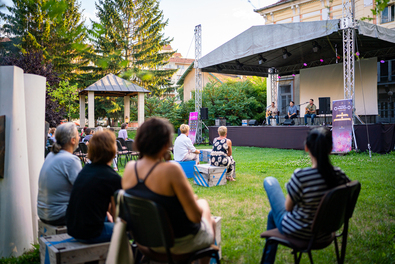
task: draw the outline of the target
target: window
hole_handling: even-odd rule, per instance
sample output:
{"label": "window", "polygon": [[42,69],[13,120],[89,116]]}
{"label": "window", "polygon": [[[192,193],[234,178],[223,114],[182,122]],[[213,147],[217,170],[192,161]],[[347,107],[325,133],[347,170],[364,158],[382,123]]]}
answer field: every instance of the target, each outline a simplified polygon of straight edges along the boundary
{"label": "window", "polygon": [[279,99],[279,105],[278,109],[282,116],[285,112],[286,114],[288,109],[287,107],[292,99],[292,92],[291,85],[280,85],[279,89],[280,93]]}
{"label": "window", "polygon": [[394,17],[395,5],[389,5],[382,11],[381,16],[381,23],[385,23],[389,22],[394,21]]}

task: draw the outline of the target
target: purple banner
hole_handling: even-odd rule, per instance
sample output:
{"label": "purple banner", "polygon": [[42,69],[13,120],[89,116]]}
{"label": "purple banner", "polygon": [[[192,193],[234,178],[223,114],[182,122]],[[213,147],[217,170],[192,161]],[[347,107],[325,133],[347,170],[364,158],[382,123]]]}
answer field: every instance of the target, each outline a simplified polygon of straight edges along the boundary
{"label": "purple banner", "polygon": [[332,114],[332,124],[333,130],[332,128],[333,146],[333,152],[347,152],[351,151],[352,143],[352,99],[346,99],[342,100],[334,100],[332,108],[333,109]]}
{"label": "purple banner", "polygon": [[189,132],[189,136],[188,136],[191,140],[193,145],[194,143],[195,145],[196,137],[196,133],[198,122],[198,112],[190,112],[189,119],[189,125],[190,129]]}

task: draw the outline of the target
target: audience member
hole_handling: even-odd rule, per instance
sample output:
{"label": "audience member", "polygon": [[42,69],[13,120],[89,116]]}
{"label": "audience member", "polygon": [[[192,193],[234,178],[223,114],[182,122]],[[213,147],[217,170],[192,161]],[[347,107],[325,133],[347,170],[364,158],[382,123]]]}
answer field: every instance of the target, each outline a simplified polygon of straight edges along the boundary
{"label": "audience member", "polygon": [[89,141],[93,135],[93,131],[89,128],[86,128],[84,132],[85,132],[85,136],[83,140],[81,141],[86,144],[88,141],[89,143]]}
{"label": "audience member", "polygon": [[227,171],[226,178],[229,181],[235,181],[235,162],[232,156],[232,144],[231,140],[226,138],[227,136],[227,127],[223,126],[219,126],[218,131],[219,137],[215,138],[213,142],[213,148],[210,157],[209,164],[215,166],[220,166],[227,167]]}
{"label": "audience member", "polygon": [[121,126],[121,129],[118,134],[118,137],[122,138],[126,141],[128,137],[126,128],[127,124],[125,123],[124,122]]}
{"label": "audience member", "polygon": [[97,126],[95,129],[95,133],[100,132],[102,132],[103,131],[103,127],[101,126]]}
{"label": "audience member", "polygon": [[[117,164],[117,154],[115,154],[115,156],[112,162],[114,171],[118,171]],[[111,133],[113,133],[115,137],[115,132],[114,128],[107,126],[109,127],[107,127],[110,132],[111,130]]]}
{"label": "audience member", "polygon": [[183,123],[180,127],[181,134],[176,138],[174,145],[174,160],[179,161],[185,161],[194,160],[198,165],[199,163],[199,158],[200,150],[198,150],[194,147],[190,138],[188,138],[189,132],[189,126]]}
{"label": "audience member", "polygon": [[[113,195],[116,190],[121,189],[121,177],[111,168],[111,164],[116,152],[115,135],[109,131],[102,131],[94,134],[90,140],[88,151],[88,157],[92,163],[86,164],[79,174],[73,186],[66,215],[67,231],[69,235],[84,243],[100,243],[110,241],[114,225],[112,218],[115,213],[115,204]],[[108,222],[106,218],[109,210]]]}
{"label": "audience member", "polygon": [[[178,163],[164,162],[164,158],[172,142],[174,128],[166,119],[156,118],[151,118],[144,122],[137,132],[134,143],[142,158],[137,161],[130,161],[126,166],[122,182],[122,187],[129,194],[151,200],[162,206],[168,214],[174,233],[175,241],[174,247],[171,248],[171,252],[175,254],[182,254],[192,252],[206,247],[214,242],[214,226],[215,222],[212,220],[208,202],[202,199],[197,199],[181,167]],[[153,251],[164,253],[165,248],[152,248]]]}
{"label": "audience member", "polygon": [[37,209],[38,215],[42,222],[56,226],[65,225],[65,218],[66,210],[72,187],[76,178],[82,167],[79,158],[72,154],[77,147],[79,142],[79,138],[78,131],[74,123],[71,122],[60,125],[55,132],[56,143],[53,144],[52,152],[48,154],[41,169],[39,177],[38,188]]}
{"label": "audience member", "polygon": [[[296,169],[286,187],[288,194],[285,198],[281,188],[277,179],[270,177],[265,178],[264,185],[272,211],[269,212],[267,223],[267,231],[276,228],[283,234],[289,236],[307,240],[311,238],[311,226],[315,215],[323,195],[330,189],[350,181],[341,169],[331,165],[329,155],[332,149],[332,135],[328,128],[321,128],[311,130],[305,142],[305,151],[309,153],[312,166],[308,168],[300,169]],[[274,244],[267,247],[266,256],[264,263],[274,263],[277,247],[278,246]]]}

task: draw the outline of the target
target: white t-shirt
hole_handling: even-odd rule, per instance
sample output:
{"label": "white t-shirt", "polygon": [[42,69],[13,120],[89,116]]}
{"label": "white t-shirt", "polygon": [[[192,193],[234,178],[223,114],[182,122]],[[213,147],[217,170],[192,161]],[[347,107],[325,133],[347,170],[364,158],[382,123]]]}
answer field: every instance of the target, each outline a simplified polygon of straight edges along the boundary
{"label": "white t-shirt", "polygon": [[185,134],[182,134],[176,138],[174,145],[174,160],[177,161],[182,161],[185,156],[190,152],[194,152],[197,150],[196,149],[193,145],[191,139],[186,136]]}

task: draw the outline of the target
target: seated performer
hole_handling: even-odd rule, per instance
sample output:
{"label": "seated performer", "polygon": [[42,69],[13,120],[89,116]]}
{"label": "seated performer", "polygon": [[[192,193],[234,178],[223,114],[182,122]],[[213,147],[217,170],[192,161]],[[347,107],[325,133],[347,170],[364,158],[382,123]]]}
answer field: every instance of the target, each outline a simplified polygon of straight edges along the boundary
{"label": "seated performer", "polygon": [[278,126],[279,122],[278,111],[277,107],[275,107],[275,103],[273,102],[272,102],[270,107],[268,108],[267,109],[266,114],[267,120],[267,124],[270,125],[270,119],[276,119],[276,123]]}
{"label": "seated performer", "polygon": [[200,150],[198,150],[194,147],[190,138],[188,138],[189,132],[189,126],[183,123],[180,127],[181,134],[176,139],[174,143],[174,160],[179,161],[187,161],[194,160],[198,165],[199,163],[199,158]]}
{"label": "seated performer", "polygon": [[292,119],[297,117],[297,110],[296,106],[295,106],[293,101],[290,101],[290,104],[287,115],[286,114],[285,119],[290,119],[288,118]]}
{"label": "seated performer", "polygon": [[219,137],[215,138],[213,142],[213,148],[210,157],[209,164],[215,166],[220,166],[227,167],[227,171],[226,178],[229,181],[235,181],[235,162],[232,156],[232,144],[231,140],[226,138],[227,136],[227,127],[223,126],[219,126],[218,131]]}
{"label": "seated performer", "polygon": [[311,125],[314,125],[314,119],[316,116],[316,106],[314,105],[314,101],[315,100],[311,99],[310,100],[309,106],[308,104],[305,109],[306,111],[304,116],[305,124],[306,126],[307,124],[307,118],[310,117],[311,119]]}

